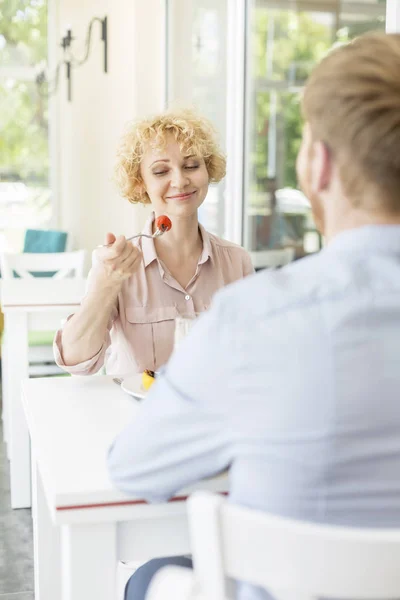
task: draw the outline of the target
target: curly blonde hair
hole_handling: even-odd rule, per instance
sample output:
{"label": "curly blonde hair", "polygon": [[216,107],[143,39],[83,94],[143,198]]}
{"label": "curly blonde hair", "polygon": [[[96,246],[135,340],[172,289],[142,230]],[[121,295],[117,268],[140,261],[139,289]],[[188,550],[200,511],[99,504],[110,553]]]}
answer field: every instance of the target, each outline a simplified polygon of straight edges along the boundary
{"label": "curly blonde hair", "polygon": [[191,110],[182,110],[178,111],[168,111],[147,119],[141,119],[129,124],[117,152],[117,161],[115,169],[115,180],[122,196],[128,199],[132,203],[150,204],[150,199],[143,187],[140,166],[144,153],[149,147],[160,149],[166,146],[167,135],[172,133],[180,148],[185,154],[201,156],[204,160],[208,173],[210,182],[219,182],[226,174],[226,159],[219,146],[214,128],[206,118],[201,117]]}

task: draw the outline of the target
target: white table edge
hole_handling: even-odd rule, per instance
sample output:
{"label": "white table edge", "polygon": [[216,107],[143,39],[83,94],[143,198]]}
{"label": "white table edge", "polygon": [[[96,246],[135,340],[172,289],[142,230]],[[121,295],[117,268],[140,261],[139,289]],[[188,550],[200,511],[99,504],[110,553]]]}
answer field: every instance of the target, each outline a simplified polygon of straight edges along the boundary
{"label": "white table edge", "polygon": [[[106,510],[113,513],[122,511],[128,513],[131,508],[149,504],[145,499],[131,497],[115,488],[111,488],[108,494],[102,493],[101,501],[97,496],[100,492],[94,492],[90,499],[86,493],[81,497],[75,494],[65,493],[56,493],[48,484],[48,477],[44,469],[45,461],[35,450],[36,460],[41,474],[43,485],[46,491],[46,495],[50,502],[49,507],[54,519],[61,522],[80,520],[82,515],[90,509],[93,513],[100,511],[103,517]],[[196,482],[180,490],[165,503],[150,505],[154,507],[168,504],[184,502],[195,489],[199,489],[199,484],[206,490],[218,493],[227,493],[228,487],[228,474],[224,472],[201,482]],[[35,431],[25,393],[25,383],[29,383],[29,378],[21,381],[21,394],[23,407],[34,447]],[[109,500],[105,498],[109,495]]]}

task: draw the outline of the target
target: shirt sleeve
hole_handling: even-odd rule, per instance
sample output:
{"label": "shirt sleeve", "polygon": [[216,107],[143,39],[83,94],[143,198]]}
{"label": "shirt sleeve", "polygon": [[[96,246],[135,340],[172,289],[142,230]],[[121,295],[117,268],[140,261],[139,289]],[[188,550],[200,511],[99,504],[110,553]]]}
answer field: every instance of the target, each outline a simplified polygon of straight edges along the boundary
{"label": "shirt sleeve", "polygon": [[250,256],[248,252],[244,251],[243,262],[243,273],[244,277],[255,273],[255,270]]}
{"label": "shirt sleeve", "polygon": [[[102,366],[104,365],[106,352],[111,343],[110,334],[113,318],[111,318],[102,345],[98,352],[91,358],[75,365],[66,365],[63,358],[62,347],[62,334],[63,326],[58,330],[56,332],[53,343],[53,352],[56,364],[65,371],[73,375],[92,375],[99,371]],[[71,314],[66,321],[66,322],[74,316]]]}
{"label": "shirt sleeve", "polygon": [[227,341],[224,337],[224,326],[221,322],[222,315],[220,307],[216,306],[200,318],[172,358],[144,401],[139,414],[118,436],[109,451],[108,466],[111,479],[117,487],[129,494],[153,502],[165,501],[179,490],[196,481],[217,474],[229,466],[231,459],[229,435],[219,397],[222,392],[221,381],[223,367],[220,357],[224,355]]}

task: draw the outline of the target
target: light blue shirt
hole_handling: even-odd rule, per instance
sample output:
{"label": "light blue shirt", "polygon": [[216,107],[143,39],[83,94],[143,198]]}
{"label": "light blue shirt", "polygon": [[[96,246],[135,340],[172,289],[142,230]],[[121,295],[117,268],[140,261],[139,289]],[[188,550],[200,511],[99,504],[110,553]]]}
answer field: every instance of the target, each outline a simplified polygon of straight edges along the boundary
{"label": "light blue shirt", "polygon": [[[109,453],[109,470],[116,485],[127,492],[154,502],[166,500],[180,488],[230,467],[230,498],[234,502],[294,518],[323,523],[381,527],[400,526],[400,226],[369,226],[342,233],[317,255],[299,261],[277,271],[263,271],[218,292],[212,309],[201,318],[173,356],[143,405],[140,416],[120,434]],[[256,591],[245,597],[258,598]]]}

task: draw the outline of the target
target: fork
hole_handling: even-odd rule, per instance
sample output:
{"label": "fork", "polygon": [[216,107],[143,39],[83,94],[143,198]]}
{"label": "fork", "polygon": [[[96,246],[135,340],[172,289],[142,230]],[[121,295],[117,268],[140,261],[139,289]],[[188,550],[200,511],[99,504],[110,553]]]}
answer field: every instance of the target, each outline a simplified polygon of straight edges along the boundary
{"label": "fork", "polygon": [[[152,239],[156,238],[164,234],[166,232],[160,229],[156,229],[156,231],[151,235],[145,234],[143,233],[137,234],[128,238],[126,238],[126,242],[140,237],[144,237]],[[111,244],[103,244],[98,246],[99,248],[102,247],[108,247],[112,245],[114,243],[109,243]]]}

